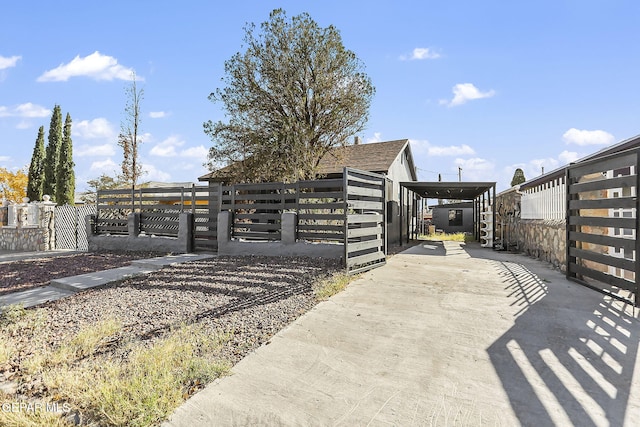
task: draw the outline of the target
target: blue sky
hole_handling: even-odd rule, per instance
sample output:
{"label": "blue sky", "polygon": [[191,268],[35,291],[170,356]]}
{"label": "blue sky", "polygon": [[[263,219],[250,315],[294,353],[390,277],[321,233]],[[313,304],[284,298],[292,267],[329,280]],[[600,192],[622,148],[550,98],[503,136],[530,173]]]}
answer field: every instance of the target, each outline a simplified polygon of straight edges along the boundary
{"label": "blue sky", "polygon": [[436,181],[440,172],[444,181],[456,181],[461,166],[463,181],[498,181],[498,191],[507,189],[516,167],[523,168],[528,179],[550,170],[640,133],[640,2],[633,0],[564,0],[528,2],[486,1],[245,1],[239,2],[183,1],[38,2],[27,0],[3,4],[0,21],[0,166],[15,170],[29,164],[39,125],[48,130],[51,111],[56,103],[72,116],[75,170],[78,190],[86,188],[86,181],[103,173],[114,175],[119,169],[121,154],[116,142],[125,109],[127,80],[134,70],[145,95],[141,105],[143,140],[140,159],[147,173],[142,180],[194,181],[207,170],[202,165],[211,142],[201,126],[207,120],[223,119],[222,108],[206,99],[222,82],[224,62],[242,48],[243,26],[248,22],[263,23],[272,9],[281,7],[291,16],[307,11],[321,26],[334,25],[340,30],[344,45],[361,59],[376,88],[367,129],[359,135],[366,142],[410,138],[420,180]]}

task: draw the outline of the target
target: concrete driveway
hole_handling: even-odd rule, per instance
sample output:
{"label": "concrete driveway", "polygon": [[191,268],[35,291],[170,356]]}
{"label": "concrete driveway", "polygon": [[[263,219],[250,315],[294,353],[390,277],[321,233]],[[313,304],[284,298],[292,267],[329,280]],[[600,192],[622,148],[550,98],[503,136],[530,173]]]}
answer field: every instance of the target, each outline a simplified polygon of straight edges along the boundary
{"label": "concrete driveway", "polygon": [[165,426],[330,425],[350,426],[417,425],[458,426],[548,426],[640,426],[640,325],[638,311],[565,279],[564,275],[531,258],[453,242],[424,243],[391,258],[386,266],[364,274],[344,291],[319,305],[236,365],[231,376],[218,380],[180,407]]}

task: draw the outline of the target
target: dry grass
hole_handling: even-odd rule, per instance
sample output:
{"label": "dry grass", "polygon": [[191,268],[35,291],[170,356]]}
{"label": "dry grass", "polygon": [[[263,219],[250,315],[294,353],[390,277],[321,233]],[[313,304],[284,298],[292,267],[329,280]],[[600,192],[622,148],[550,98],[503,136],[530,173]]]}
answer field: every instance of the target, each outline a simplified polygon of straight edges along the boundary
{"label": "dry grass", "polygon": [[332,275],[332,276],[326,279],[317,283],[314,287],[314,292],[318,300],[325,300],[334,295],[344,290],[350,282],[358,276],[350,276],[343,272]]}
{"label": "dry grass", "polygon": [[[43,405],[63,402],[75,412],[79,412],[102,425],[119,426],[153,426],[167,418],[189,396],[212,380],[229,373],[230,363],[216,359],[216,355],[221,346],[230,339],[230,334],[213,334],[196,325],[183,326],[170,332],[167,336],[150,343],[137,341],[126,344],[116,356],[105,349],[121,331],[123,325],[116,319],[107,319],[81,330],[67,342],[51,350],[46,345],[20,362],[23,375],[40,378],[46,389],[46,395],[42,398]],[[22,409],[15,411],[0,411],[0,425],[5,426],[68,426],[67,421],[61,416],[43,409],[32,411]],[[23,327],[34,328],[37,316],[23,314],[18,310],[10,315],[13,321],[8,321],[5,312],[3,332],[19,324]],[[3,343],[6,349],[13,344]],[[6,397],[2,402],[11,402]]]}
{"label": "dry grass", "polygon": [[420,239],[424,240],[435,241],[450,241],[465,242],[469,242],[473,241],[473,236],[462,232],[458,233],[450,233],[436,232],[435,234],[427,235],[421,235]]}

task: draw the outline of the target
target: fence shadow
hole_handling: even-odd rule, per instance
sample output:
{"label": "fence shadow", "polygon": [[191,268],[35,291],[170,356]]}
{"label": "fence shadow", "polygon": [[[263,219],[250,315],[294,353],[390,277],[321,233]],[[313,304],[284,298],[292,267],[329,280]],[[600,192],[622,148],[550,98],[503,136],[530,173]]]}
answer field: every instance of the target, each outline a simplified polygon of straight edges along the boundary
{"label": "fence shadow", "polygon": [[493,265],[505,284],[505,290],[512,306],[517,306],[515,324],[486,350],[516,415],[522,425],[570,425],[589,426],[602,425],[604,419],[609,426],[624,426],[627,412],[638,351],[640,325],[631,306],[562,279],[543,280],[522,264],[500,260],[491,260]]}

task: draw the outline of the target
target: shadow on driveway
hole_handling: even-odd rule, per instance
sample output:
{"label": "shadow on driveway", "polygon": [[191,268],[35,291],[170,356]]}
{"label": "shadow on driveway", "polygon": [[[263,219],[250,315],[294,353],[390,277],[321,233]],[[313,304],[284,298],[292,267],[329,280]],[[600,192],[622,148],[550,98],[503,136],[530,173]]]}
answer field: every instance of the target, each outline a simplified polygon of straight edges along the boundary
{"label": "shadow on driveway", "polygon": [[592,426],[601,425],[604,419],[609,426],[640,425],[639,412],[635,403],[635,410],[628,414],[631,393],[638,399],[637,380],[633,382],[638,354],[640,324],[637,308],[591,290],[576,292],[581,286],[562,278],[560,271],[550,276],[547,264],[522,256],[496,252],[482,248],[477,244],[458,245],[451,242],[426,242],[403,253],[428,255],[465,256],[488,259],[504,284],[505,294],[514,310],[515,324],[490,346],[486,350],[505,391],[516,416],[522,425],[546,426],[558,425]]}

